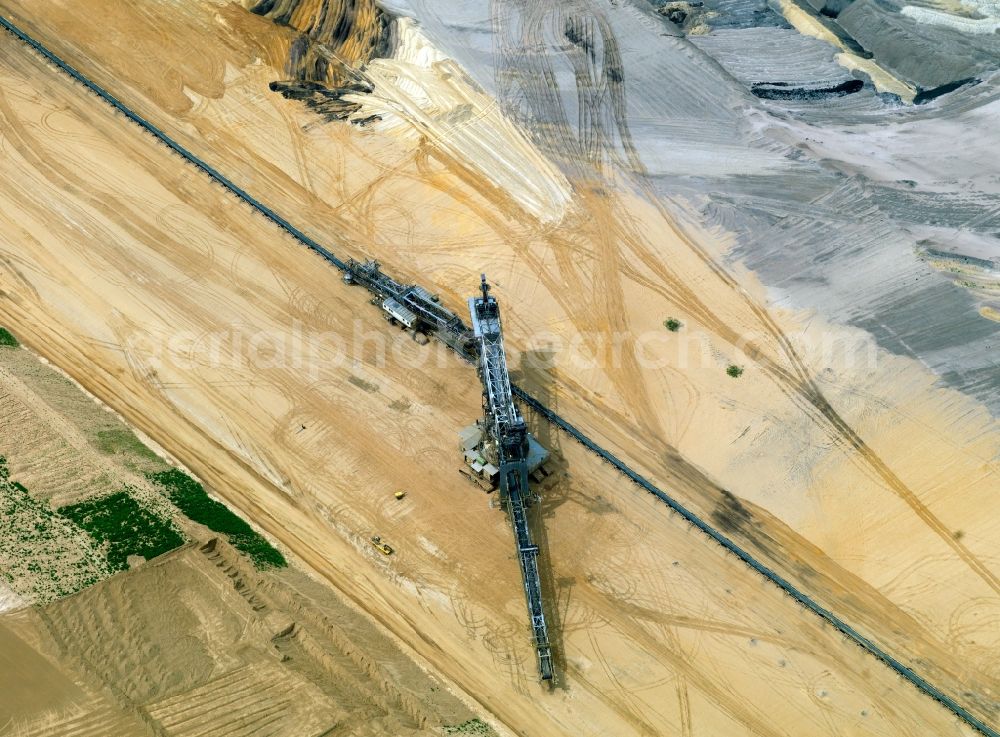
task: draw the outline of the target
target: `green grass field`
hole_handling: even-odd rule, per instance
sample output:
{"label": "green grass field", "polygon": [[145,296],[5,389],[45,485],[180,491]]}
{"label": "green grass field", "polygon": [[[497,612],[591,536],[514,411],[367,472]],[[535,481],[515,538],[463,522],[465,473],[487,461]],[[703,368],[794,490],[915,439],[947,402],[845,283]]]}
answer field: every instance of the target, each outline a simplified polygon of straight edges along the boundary
{"label": "green grass field", "polygon": [[458,725],[446,725],[442,728],[447,735],[477,735],[481,737],[496,737],[496,732],[487,724],[478,718],[474,718]]}
{"label": "green grass field", "polygon": [[105,454],[113,455],[120,454],[125,456],[127,460],[138,459],[154,463],[160,460],[156,454],[148,448],[126,427],[101,430],[96,431],[95,441],[98,449]]}
{"label": "green grass field", "polygon": [[13,334],[3,327],[0,327],[0,346],[14,347],[18,347],[19,343]]}
{"label": "green grass field", "polygon": [[179,546],[185,541],[167,520],[144,508],[125,490],[64,507],[59,510],[60,514],[76,523],[99,543],[107,545],[107,561],[112,570],[124,570],[128,567],[127,558],[131,555],[139,555],[149,560]]}
{"label": "green grass field", "polygon": [[209,497],[202,485],[179,469],[145,474],[147,478],[164,489],[169,499],[189,518],[206,526],[215,532],[225,535],[234,547],[248,556],[258,568],[285,567],[287,563],[281,552],[276,549],[262,536],[251,528],[249,524],[221,503]]}

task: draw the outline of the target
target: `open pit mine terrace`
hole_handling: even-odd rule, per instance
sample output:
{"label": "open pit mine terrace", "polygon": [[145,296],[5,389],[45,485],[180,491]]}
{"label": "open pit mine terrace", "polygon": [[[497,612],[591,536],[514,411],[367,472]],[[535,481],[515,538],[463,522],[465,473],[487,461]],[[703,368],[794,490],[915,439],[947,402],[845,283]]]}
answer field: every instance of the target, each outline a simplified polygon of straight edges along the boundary
{"label": "open pit mine terrace", "polygon": [[[727,552],[735,556],[749,568],[779,588],[795,602],[834,627],[840,633],[967,724],[988,737],[1000,737],[1000,733],[979,719],[908,666],[891,655],[832,611],[820,605],[805,592],[765,565],[722,533],[582,432],[571,423],[523,389],[508,381],[495,300],[484,289],[482,298],[475,301],[481,309],[491,301],[494,311],[495,323],[492,335],[484,337],[473,305],[474,329],[467,328],[455,314],[442,308],[437,315],[423,321],[423,327],[469,363],[479,362],[485,396],[492,397],[486,419],[508,412],[521,418],[512,399],[518,400],[613,467]],[[59,70],[73,79],[171,150],[343,273],[347,283],[361,283],[383,299],[387,294],[357,279],[360,264],[352,259],[345,261],[297,228],[289,221],[240,187],[211,165],[192,153],[5,18],[0,17],[0,26]],[[530,499],[523,467],[515,465],[515,470],[508,479],[502,466],[500,483],[502,503],[509,513],[518,545],[529,613],[532,617],[541,678],[546,681],[552,677],[552,664],[541,603],[541,592],[535,560],[537,549],[531,542],[524,516],[525,501],[519,499],[518,480],[525,479],[521,492]],[[420,287],[399,284],[387,276],[387,283],[395,285],[400,297]],[[490,338],[501,346],[499,353],[489,354]]]}

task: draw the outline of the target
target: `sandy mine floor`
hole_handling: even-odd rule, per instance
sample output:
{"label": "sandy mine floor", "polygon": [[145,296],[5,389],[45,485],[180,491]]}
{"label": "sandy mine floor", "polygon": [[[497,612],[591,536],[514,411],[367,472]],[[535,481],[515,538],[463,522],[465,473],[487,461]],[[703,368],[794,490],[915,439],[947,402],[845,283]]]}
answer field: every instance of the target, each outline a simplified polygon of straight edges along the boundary
{"label": "sandy mine floor", "polygon": [[[538,526],[560,677],[551,692],[536,683],[511,535],[503,516],[457,475],[456,431],[479,413],[479,387],[472,368],[387,328],[361,291],[345,287],[334,270],[8,37],[0,66],[3,180],[0,196],[0,321],[173,455],[257,524],[501,731],[519,734],[890,735],[969,734],[953,716],[854,647],[569,440],[538,432],[562,458],[562,478],[545,495]],[[1000,712],[996,650],[1000,642],[1000,520],[986,511],[995,495],[999,434],[989,415],[965,396],[939,388],[920,364],[878,353],[875,365],[851,366],[847,354],[864,336],[813,317],[770,308],[753,275],[719,266],[729,235],[674,221],[643,192],[541,168],[519,178],[495,167],[476,135],[530,147],[527,136],[505,126],[446,64],[407,66],[408,84],[382,68],[380,100],[409,99],[398,120],[375,131],[329,122],[266,87],[284,73],[285,30],[224,3],[90,3],[42,7],[8,0],[0,10],[159,126],[339,254],[380,257],[389,272],[425,283],[457,311],[485,271],[494,279],[523,385],[766,562],[988,721]],[[381,533],[399,552],[383,559],[366,542]],[[671,314],[685,324],[675,339],[661,325]],[[563,357],[550,371],[536,365],[553,350]],[[724,374],[730,362],[746,369],[737,381]]]}

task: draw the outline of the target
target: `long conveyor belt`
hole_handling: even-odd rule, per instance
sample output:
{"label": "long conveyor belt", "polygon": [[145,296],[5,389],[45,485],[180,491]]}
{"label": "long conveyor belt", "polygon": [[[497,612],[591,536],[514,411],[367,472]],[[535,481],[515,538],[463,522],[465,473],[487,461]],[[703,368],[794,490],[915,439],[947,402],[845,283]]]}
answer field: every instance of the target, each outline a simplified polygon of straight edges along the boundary
{"label": "long conveyor belt", "polygon": [[[883,663],[922,692],[937,701],[963,721],[987,737],[1000,737],[1000,732],[978,718],[956,701],[841,619],[696,515],[560,416],[519,387],[512,385],[512,391],[515,396],[618,470],[640,487],[651,494],[712,540],[733,554],[751,569],[778,587],[791,598],[834,627],[846,637]],[[36,52],[44,59],[78,82],[191,164],[199,169],[297,240],[343,272],[348,266],[328,250],[293,226],[286,220],[153,125],[5,18],[0,15],[0,26]]]}

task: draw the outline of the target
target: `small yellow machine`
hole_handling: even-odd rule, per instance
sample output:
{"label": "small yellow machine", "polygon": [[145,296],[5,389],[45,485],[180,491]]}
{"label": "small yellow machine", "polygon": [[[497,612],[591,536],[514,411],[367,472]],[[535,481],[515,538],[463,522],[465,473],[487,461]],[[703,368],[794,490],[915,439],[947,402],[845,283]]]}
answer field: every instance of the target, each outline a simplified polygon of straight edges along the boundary
{"label": "small yellow machine", "polygon": [[395,499],[400,500],[404,498],[407,494],[407,492],[403,490],[400,490],[395,492],[394,497],[395,495]]}
{"label": "small yellow machine", "polygon": [[372,536],[370,540],[371,544],[385,556],[392,555],[394,551],[392,547],[382,542],[380,536]]}

